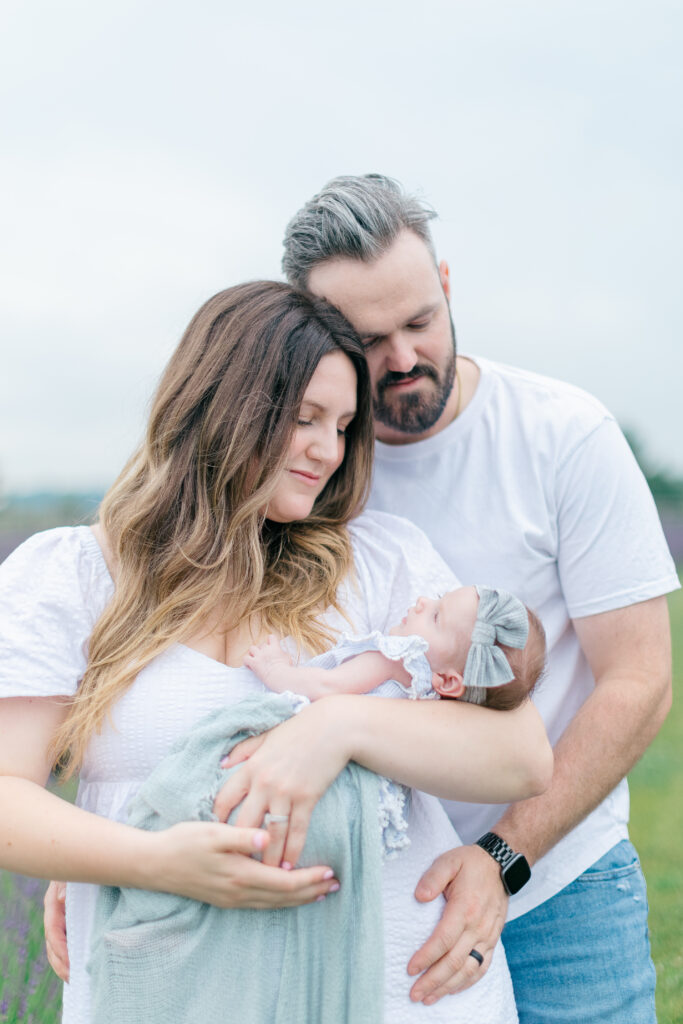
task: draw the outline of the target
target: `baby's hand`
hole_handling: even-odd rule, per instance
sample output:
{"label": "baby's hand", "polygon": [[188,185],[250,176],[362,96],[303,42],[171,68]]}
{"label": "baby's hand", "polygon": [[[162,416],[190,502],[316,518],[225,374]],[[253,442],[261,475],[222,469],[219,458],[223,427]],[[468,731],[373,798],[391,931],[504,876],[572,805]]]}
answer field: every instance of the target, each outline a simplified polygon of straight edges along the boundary
{"label": "baby's hand", "polygon": [[265,643],[250,647],[244,657],[244,665],[252,670],[265,685],[275,692],[281,693],[292,688],[292,676],[293,662],[291,656],[282,649],[279,638],[271,633]]}

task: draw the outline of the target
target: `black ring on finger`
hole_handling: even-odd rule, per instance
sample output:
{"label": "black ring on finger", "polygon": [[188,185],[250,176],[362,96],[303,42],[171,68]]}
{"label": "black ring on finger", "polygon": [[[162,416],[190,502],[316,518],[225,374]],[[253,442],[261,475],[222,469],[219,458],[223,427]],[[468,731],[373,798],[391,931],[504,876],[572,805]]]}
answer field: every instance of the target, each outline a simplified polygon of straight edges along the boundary
{"label": "black ring on finger", "polygon": [[483,956],[475,949],[471,949],[468,955],[472,957],[477,961],[480,966],[483,965]]}

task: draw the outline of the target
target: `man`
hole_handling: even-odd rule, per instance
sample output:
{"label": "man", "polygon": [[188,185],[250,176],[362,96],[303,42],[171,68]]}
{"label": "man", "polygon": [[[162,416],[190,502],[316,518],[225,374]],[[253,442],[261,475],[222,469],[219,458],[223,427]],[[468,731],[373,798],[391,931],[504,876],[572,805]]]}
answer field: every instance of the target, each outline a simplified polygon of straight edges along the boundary
{"label": "man", "polygon": [[[665,594],[679,586],[649,491],[613,418],[598,402],[573,387],[483,360],[456,355],[447,263],[437,263],[428,224],[434,214],[387,177],[369,175],[334,179],[295,216],[287,228],[283,266],[289,282],[340,307],[364,341],[373,382],[377,448],[371,507],[405,515],[421,526],[464,584],[475,581],[509,588],[537,610],[545,624],[549,648],[547,676],[536,699],[555,749],[554,782],[544,795],[507,808],[451,804],[450,815],[465,845],[438,859],[419,884],[416,897],[425,901],[443,892],[449,900],[439,928],[410,962],[409,971],[418,976],[411,995],[428,1002],[473,983],[481,974],[507,915],[503,935],[522,1024],[654,1021],[654,970],[649,953],[644,880],[627,834],[628,792],[624,777],[656,735],[671,701],[670,638]],[[533,869],[528,883],[524,856]]]}

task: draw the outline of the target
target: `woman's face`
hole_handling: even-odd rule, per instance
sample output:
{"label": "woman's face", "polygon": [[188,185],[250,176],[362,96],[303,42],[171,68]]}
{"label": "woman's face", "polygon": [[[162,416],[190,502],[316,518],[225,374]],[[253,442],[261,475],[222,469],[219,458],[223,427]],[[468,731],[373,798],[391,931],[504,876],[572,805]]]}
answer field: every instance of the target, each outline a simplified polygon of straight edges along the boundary
{"label": "woman's face", "polygon": [[287,464],[278,483],[276,491],[268,505],[267,518],[276,522],[290,522],[307,518],[315,501],[344,459],[345,451],[345,432],[356,413],[357,378],[352,362],[343,352],[337,351],[326,355],[321,359],[306,389],[299,413],[298,423],[289,450]]}

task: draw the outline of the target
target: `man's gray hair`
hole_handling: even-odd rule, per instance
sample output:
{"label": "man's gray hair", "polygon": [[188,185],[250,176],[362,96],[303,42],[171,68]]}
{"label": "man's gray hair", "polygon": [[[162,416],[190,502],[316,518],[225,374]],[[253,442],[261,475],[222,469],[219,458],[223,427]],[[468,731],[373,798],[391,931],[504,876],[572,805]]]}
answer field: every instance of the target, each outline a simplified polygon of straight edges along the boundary
{"label": "man's gray hair", "polygon": [[368,174],[361,176],[340,176],[333,179],[296,214],[286,228],[282,268],[290,284],[305,291],[311,269],[318,264],[334,258],[352,258],[370,262],[384,253],[402,230],[409,229],[425,242],[436,262],[435,250],[428,223],[436,216],[435,211],[421,200],[404,192],[401,185],[393,179],[379,174]]}

